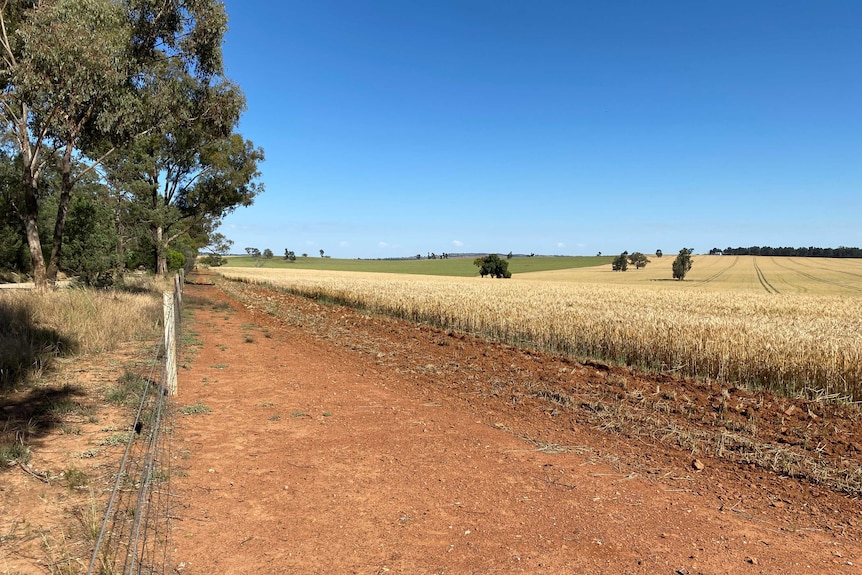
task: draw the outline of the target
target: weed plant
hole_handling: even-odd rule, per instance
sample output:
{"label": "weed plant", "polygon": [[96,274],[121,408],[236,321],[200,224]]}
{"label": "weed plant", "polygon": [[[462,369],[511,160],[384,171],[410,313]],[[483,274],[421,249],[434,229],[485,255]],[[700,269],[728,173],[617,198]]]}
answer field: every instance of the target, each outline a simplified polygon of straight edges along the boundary
{"label": "weed plant", "polygon": [[200,402],[196,402],[195,404],[189,405],[182,407],[179,411],[184,415],[205,414],[211,412],[212,410],[211,408],[205,405]]}

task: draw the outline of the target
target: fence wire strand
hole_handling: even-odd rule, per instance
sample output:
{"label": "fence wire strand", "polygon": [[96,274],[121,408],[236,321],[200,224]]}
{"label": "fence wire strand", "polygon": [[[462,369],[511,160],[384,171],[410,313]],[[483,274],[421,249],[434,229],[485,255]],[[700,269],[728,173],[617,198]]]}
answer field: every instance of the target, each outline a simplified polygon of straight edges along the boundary
{"label": "fence wire strand", "polygon": [[[155,348],[149,366],[149,372],[140,389],[140,400],[130,430],[130,435],[109,497],[100,531],[95,543],[87,575],[106,575],[120,573],[127,575],[164,575],[170,570],[170,525],[172,501],[171,484],[171,457],[172,405],[169,393],[166,364],[170,350],[177,350],[176,342],[160,341]],[[182,282],[175,279],[172,301],[177,305],[172,314],[177,329],[171,330],[174,338],[179,338],[179,323]]]}

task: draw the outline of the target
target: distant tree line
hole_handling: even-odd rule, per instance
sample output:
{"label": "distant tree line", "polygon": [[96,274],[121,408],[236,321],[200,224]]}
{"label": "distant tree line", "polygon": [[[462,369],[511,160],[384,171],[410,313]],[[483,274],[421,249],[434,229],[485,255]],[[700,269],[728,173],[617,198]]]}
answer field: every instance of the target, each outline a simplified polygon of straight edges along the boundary
{"label": "distant tree line", "polygon": [[740,255],[773,256],[816,257],[839,258],[862,258],[862,249],[855,247],[847,247],[841,246],[837,248],[803,247],[796,248],[790,247],[781,247],[775,248],[767,246],[754,246],[750,247],[740,247],[734,248],[728,247],[724,249],[714,248],[709,251],[709,255]]}

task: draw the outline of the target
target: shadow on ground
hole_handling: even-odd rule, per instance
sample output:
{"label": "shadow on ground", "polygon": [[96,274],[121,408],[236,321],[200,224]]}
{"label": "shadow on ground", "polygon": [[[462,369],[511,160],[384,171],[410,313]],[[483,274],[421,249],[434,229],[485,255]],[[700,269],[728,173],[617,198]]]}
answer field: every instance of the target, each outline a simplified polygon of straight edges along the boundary
{"label": "shadow on ground", "polygon": [[0,395],[25,387],[49,367],[52,359],[75,352],[77,345],[75,341],[52,329],[48,329],[35,325],[32,304],[24,301],[0,301]]}

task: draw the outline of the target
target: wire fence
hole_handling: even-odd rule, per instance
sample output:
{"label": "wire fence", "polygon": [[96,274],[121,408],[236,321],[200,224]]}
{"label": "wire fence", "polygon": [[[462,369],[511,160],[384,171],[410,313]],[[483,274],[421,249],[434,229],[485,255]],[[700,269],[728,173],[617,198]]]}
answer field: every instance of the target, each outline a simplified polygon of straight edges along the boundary
{"label": "wire fence", "polygon": [[129,429],[130,435],[110,495],[86,575],[102,575],[165,574],[169,572],[170,524],[173,498],[170,485],[172,456],[170,436],[172,431],[173,413],[170,397],[177,393],[177,340],[180,334],[183,278],[182,274],[175,276],[172,290],[164,292],[164,339],[155,347],[148,374],[141,380],[139,401],[134,420]]}

